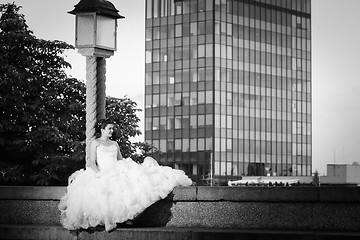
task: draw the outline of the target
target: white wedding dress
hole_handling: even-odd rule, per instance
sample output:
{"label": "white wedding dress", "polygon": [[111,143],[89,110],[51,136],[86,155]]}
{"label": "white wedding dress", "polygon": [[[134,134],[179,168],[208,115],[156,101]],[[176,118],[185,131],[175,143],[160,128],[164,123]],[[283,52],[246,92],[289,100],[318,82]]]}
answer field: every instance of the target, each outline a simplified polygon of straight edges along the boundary
{"label": "white wedding dress", "polygon": [[116,223],[121,223],[134,218],[152,204],[157,201],[166,197],[172,191],[175,186],[189,186],[193,183],[190,178],[186,176],[182,170],[178,170],[165,166],[160,166],[153,158],[147,157],[142,164],[138,164],[129,158],[117,161],[117,148],[114,144],[110,146],[100,145],[97,148],[97,162],[100,172],[96,174],[91,168],[83,169],[74,172],[69,178],[69,182],[66,195],[62,197],[59,204],[59,208],[61,212],[61,223],[66,229],[73,230],[83,228],[94,227],[98,225],[105,225],[106,232],[116,227]]}

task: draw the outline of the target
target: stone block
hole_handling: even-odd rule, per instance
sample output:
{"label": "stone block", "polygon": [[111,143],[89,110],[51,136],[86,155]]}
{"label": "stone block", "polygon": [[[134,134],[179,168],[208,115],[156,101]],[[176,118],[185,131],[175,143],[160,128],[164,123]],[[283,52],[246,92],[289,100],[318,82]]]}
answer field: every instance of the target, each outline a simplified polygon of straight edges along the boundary
{"label": "stone block", "polygon": [[65,240],[63,239],[70,240],[77,240],[77,235],[61,227],[48,226],[40,225],[0,225],[0,239],[7,239],[30,240]]}
{"label": "stone block", "polygon": [[146,240],[150,239],[165,240],[193,240],[192,236],[192,232],[187,229],[157,228],[135,228],[137,229],[131,228],[133,229],[117,229],[111,232],[107,232],[103,230],[101,231],[96,231],[92,232],[88,231],[79,231],[78,240],[119,240],[117,239],[126,240]]}
{"label": "stone block", "polygon": [[317,230],[326,231],[334,230],[341,231],[360,231],[360,215],[356,214],[360,211],[360,205],[356,204],[339,204],[333,205],[325,203],[317,203],[305,202],[299,203],[277,202],[233,202],[229,201],[205,202],[178,202],[171,204],[165,201],[159,201],[147,209],[135,222],[135,226],[146,227],[174,227],[197,228],[230,229],[261,229],[284,230],[309,230],[313,231]]}
{"label": "stone block", "polygon": [[326,202],[355,202],[360,203],[360,187],[320,187],[319,190],[319,201]]}
{"label": "stone block", "polygon": [[336,240],[340,239],[353,240],[358,240],[360,237],[360,232],[322,231],[311,231],[263,230],[239,229],[181,228],[119,228],[111,232],[107,232],[102,228],[95,228],[90,230],[76,231],[69,231],[60,227],[36,226],[0,225],[0,239],[35,240],[60,240],[64,239],[73,240],[91,240],[95,239],[100,240],[113,240],[117,239],[128,240],[147,240],[151,239],[162,240],[225,240],[234,240],[243,239],[260,240],[269,239],[286,240],[290,239],[295,240]]}
{"label": "stone block", "polygon": [[197,187],[193,187],[176,187],[169,195],[166,199],[166,200],[175,201],[195,201],[197,197]]}
{"label": "stone block", "polygon": [[14,200],[19,199],[26,200],[24,199],[35,200],[58,200],[63,196],[65,195],[66,191],[66,187],[50,186],[45,187],[33,186],[0,186],[0,190],[1,194],[0,199],[12,199]]}
{"label": "stone block", "polygon": [[35,200],[31,201],[27,200],[0,200],[0,224],[32,224],[55,225],[60,225],[60,212],[57,208],[59,201],[43,201]]}
{"label": "stone block", "polygon": [[198,187],[197,200],[200,201],[231,201],[270,202],[274,201],[299,202],[313,202],[318,201],[319,194],[318,189],[319,188],[301,187],[239,187]]}
{"label": "stone block", "polygon": [[[360,231],[360,219],[359,188],[351,187],[343,188],[327,187],[211,187],[194,186],[186,188],[177,188],[165,199],[155,203],[147,209],[134,221],[135,227],[200,228],[227,229],[262,229],[328,231]],[[58,208],[59,199],[67,190],[63,187],[0,187],[5,193],[0,196],[0,224],[14,224],[22,225],[27,224],[60,226],[60,212]]]}

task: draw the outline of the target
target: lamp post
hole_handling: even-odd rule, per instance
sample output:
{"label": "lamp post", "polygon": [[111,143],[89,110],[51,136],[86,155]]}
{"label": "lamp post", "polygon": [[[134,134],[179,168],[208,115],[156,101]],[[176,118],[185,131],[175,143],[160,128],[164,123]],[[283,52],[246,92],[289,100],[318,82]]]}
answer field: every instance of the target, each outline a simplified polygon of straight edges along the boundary
{"label": "lamp post", "polygon": [[116,50],[117,28],[117,19],[125,17],[119,15],[118,11],[111,2],[104,0],[80,0],[73,10],[67,13],[75,15],[75,46],[80,54],[86,57],[86,161],[88,160],[89,152],[89,143],[95,136],[95,128],[97,121],[106,117],[105,110],[105,105],[106,95],[105,91],[106,71],[106,58],[112,56]]}

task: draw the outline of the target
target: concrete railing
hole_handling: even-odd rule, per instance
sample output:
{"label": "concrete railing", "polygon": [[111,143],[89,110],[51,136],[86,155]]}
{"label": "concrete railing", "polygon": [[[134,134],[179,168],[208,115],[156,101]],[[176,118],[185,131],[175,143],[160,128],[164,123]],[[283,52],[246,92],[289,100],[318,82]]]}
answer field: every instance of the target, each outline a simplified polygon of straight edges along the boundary
{"label": "concrete railing", "polygon": [[[134,221],[134,227],[164,227],[165,229],[176,228],[224,229],[261,230],[310,231],[336,231],[360,234],[360,187],[209,187],[196,186],[185,188],[176,188],[167,198],[152,205]],[[66,187],[0,187],[0,225],[31,225],[60,226],[59,221],[60,212],[57,207],[60,197],[66,193]]]}
{"label": "concrete railing", "polygon": [[265,187],[192,187],[194,188],[177,189],[164,201],[159,202],[147,209],[138,221],[139,225],[152,226],[189,227],[212,228],[253,229],[321,231],[360,231],[360,188],[314,187],[277,187],[273,188]]}

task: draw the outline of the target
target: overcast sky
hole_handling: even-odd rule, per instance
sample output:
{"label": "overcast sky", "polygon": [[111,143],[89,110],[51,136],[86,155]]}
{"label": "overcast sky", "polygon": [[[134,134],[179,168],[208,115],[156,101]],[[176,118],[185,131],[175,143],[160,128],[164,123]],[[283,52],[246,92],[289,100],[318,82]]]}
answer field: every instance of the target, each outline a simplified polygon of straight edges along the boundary
{"label": "overcast sky", "polygon": [[[345,163],[350,164],[355,161],[360,161],[360,83],[359,78],[360,60],[360,18],[358,14],[360,7],[360,0],[312,0],[312,42],[313,130],[313,171],[318,170],[321,175],[326,173],[326,163]],[[122,97],[126,95],[138,103],[139,108],[143,108],[144,88],[144,0],[110,0],[125,18],[118,21],[118,49],[114,56],[107,60],[107,95],[115,97]],[[24,7],[20,10],[25,16],[28,25],[33,31],[36,37],[51,40],[61,40],[74,45],[74,16],[67,13],[80,0],[15,0],[16,5]],[[85,80],[85,58],[75,51],[67,52],[67,61],[74,67],[67,73],[81,80]],[[143,132],[143,120],[140,127]],[[1,4],[9,1],[0,0]],[[141,120],[144,114],[140,114]]]}

